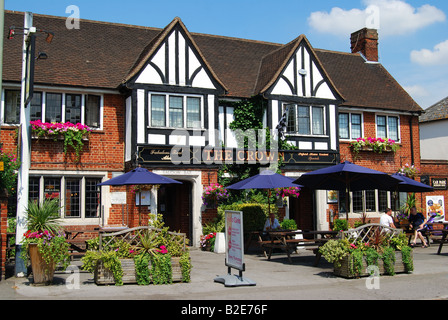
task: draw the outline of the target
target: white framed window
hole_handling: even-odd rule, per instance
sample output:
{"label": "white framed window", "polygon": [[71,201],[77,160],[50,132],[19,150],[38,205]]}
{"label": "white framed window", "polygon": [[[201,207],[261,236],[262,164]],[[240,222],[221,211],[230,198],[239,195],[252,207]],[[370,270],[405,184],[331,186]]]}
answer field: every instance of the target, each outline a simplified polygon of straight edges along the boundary
{"label": "white framed window", "polygon": [[326,135],[326,115],[324,106],[312,106],[292,104],[285,104],[285,110],[287,107],[287,131],[289,134],[306,135],[310,135],[319,136]]}
{"label": "white framed window", "polygon": [[203,100],[202,96],[190,95],[166,94],[154,93],[149,93],[148,103],[149,102],[148,110],[149,114],[149,126],[156,128],[175,128],[198,129],[202,129],[204,125],[203,122],[204,117],[203,106]]}
{"label": "white framed window", "polygon": [[355,140],[363,136],[363,117],[362,113],[352,113],[340,112],[338,117],[339,129],[339,138],[345,140]]}
{"label": "white framed window", "polygon": [[391,139],[395,141],[400,141],[400,121],[399,116],[383,115],[376,115],[376,138],[386,138]]}
{"label": "white framed window", "polygon": [[[63,92],[41,91],[34,91],[33,98],[30,102],[30,118],[32,121],[37,120],[44,122],[62,122],[81,123],[86,125],[93,129],[102,129],[103,109],[103,95],[99,94],[65,93]],[[2,124],[19,124],[20,120],[20,90],[5,89],[3,96],[1,115]]]}
{"label": "white framed window", "polygon": [[[350,192],[349,201],[349,214],[356,214],[368,213],[377,214],[383,214],[387,208],[391,208],[393,212],[398,212],[406,200],[407,196],[407,193],[398,193],[382,190],[366,190],[362,191],[358,191]],[[339,192],[339,212],[345,214],[346,212],[345,208],[346,204],[345,202],[346,194],[345,192]]]}
{"label": "white framed window", "polygon": [[92,176],[85,176],[57,175],[53,176],[43,175],[30,175],[29,182],[29,201],[42,201],[45,199],[51,199],[55,198],[59,199],[62,207],[60,214],[62,218],[67,219],[76,218],[85,219],[94,218],[98,219],[100,216],[101,200],[100,193],[100,187],[96,185],[102,182],[102,177]]}

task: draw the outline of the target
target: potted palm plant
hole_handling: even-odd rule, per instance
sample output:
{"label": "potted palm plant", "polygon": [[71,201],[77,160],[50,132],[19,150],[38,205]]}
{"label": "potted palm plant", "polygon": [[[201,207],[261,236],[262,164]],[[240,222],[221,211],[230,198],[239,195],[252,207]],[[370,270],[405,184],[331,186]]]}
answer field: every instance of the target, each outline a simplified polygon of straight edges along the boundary
{"label": "potted palm plant", "polygon": [[55,268],[59,263],[64,271],[68,267],[70,258],[68,250],[69,245],[66,241],[65,235],[60,225],[59,212],[60,208],[59,203],[59,199],[56,198],[52,199],[47,199],[40,203],[36,201],[30,201],[26,210],[27,214],[27,230],[22,241],[23,248],[22,253],[25,261],[29,260],[31,262],[34,284],[45,284],[47,285],[52,283]]}

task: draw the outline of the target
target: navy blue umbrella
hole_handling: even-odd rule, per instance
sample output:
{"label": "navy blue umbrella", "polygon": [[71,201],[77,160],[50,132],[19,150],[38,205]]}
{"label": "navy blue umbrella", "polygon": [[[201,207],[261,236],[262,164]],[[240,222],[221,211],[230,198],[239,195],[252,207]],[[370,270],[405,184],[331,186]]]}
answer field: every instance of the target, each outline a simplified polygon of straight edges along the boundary
{"label": "navy blue umbrella", "polygon": [[296,180],[294,182],[310,189],[327,190],[337,190],[346,192],[346,205],[347,219],[348,217],[348,195],[350,191],[371,190],[377,189],[380,190],[390,190],[396,187],[401,182],[399,180],[383,172],[382,172],[356,165],[348,161],[346,161],[339,164],[310,172],[304,174]]}
{"label": "navy blue umbrella", "polygon": [[[182,183],[173,179],[156,174],[144,168],[138,167],[130,171],[117,177],[110,179],[102,183],[98,184],[98,186],[107,186],[105,185],[114,186],[137,185],[149,185],[172,184],[182,184]],[[141,203],[141,191],[139,191],[139,225],[141,221],[141,215],[140,211]]]}
{"label": "navy blue umbrella", "polygon": [[261,173],[226,187],[228,189],[238,190],[251,189],[269,189],[291,187],[302,187],[294,183],[295,178],[287,177],[269,170],[266,170],[261,172]]}
{"label": "navy blue umbrella", "polygon": [[382,190],[389,190],[397,185],[401,181],[397,179],[383,172],[382,172],[356,165],[348,161],[346,161],[336,165],[306,173],[293,182],[312,189],[327,190],[338,190],[343,191],[349,189],[350,191],[371,190],[377,189]]}
{"label": "navy blue umbrella", "polygon": [[98,184],[99,186],[108,185],[112,186],[135,185],[149,185],[170,184],[175,183],[180,184],[182,183],[173,179],[156,174],[144,168],[138,167],[124,174],[106,181],[102,183]]}
{"label": "navy blue umbrella", "polygon": [[[236,190],[255,189],[268,189],[268,200],[271,195],[271,189],[279,188],[298,187],[303,187],[295,183],[294,182],[295,178],[290,178],[274,172],[269,170],[265,170],[261,172],[261,173],[226,187],[228,189]],[[270,206],[268,202],[268,209],[270,215]]]}
{"label": "navy blue umbrella", "polygon": [[397,188],[390,190],[392,191],[405,192],[432,192],[434,189],[430,186],[420,182],[414,180],[403,175],[396,173],[391,176],[401,181],[396,187]]}

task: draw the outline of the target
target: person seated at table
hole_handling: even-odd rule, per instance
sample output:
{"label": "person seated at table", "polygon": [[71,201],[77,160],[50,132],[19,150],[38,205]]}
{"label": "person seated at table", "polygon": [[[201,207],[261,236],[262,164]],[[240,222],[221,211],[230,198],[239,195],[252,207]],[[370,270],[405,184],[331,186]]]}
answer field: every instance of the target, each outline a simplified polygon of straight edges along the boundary
{"label": "person seated at table", "polygon": [[269,231],[273,230],[280,229],[280,225],[279,221],[275,218],[275,214],[271,212],[268,218],[265,223],[263,231]]}
{"label": "person seated at table", "polygon": [[392,210],[389,208],[388,208],[385,210],[385,214],[382,215],[380,219],[380,224],[386,226],[393,228],[396,228],[394,224],[394,222],[392,216]]}
{"label": "person seated at table", "polygon": [[422,234],[422,231],[424,231],[426,227],[425,224],[426,224],[426,220],[423,215],[422,213],[417,213],[417,210],[415,206],[411,208],[409,217],[410,229],[411,227],[414,231],[414,238],[412,243],[411,245],[413,248],[416,244],[417,237],[421,239],[422,243],[422,247],[424,248],[428,247],[428,246]]}

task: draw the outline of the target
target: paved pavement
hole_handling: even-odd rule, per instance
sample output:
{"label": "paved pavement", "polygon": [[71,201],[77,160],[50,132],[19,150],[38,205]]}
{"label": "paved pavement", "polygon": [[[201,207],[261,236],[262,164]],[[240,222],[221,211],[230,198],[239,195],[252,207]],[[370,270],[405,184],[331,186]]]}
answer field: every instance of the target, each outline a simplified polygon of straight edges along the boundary
{"label": "paved pavement", "polygon": [[[414,253],[414,265],[415,271],[411,274],[400,274],[380,277],[378,289],[369,289],[369,284],[373,284],[373,279],[365,278],[349,280],[333,276],[332,266],[322,258],[318,267],[313,267],[314,255],[306,250],[300,250],[298,254],[293,254],[293,264],[288,263],[285,254],[274,255],[270,262],[262,255],[255,252],[245,255],[246,270],[242,275],[255,282],[256,286],[226,287],[222,284],[214,281],[216,277],[228,273],[224,263],[225,255],[192,249],[191,254],[193,268],[191,274],[191,283],[175,283],[171,285],[157,285],[141,286],[135,285],[113,286],[98,286],[94,283],[92,274],[82,271],[78,273],[70,272],[56,272],[54,284],[50,286],[33,286],[32,279],[11,277],[0,282],[0,300],[118,300],[185,300],[191,300],[197,302],[208,300],[230,301],[265,300],[371,300],[448,299],[448,245],[440,256],[436,254],[439,245],[434,244],[428,248],[415,248]],[[78,271],[81,261],[73,261],[73,268]],[[236,269],[232,271],[233,275],[237,273]]]}

